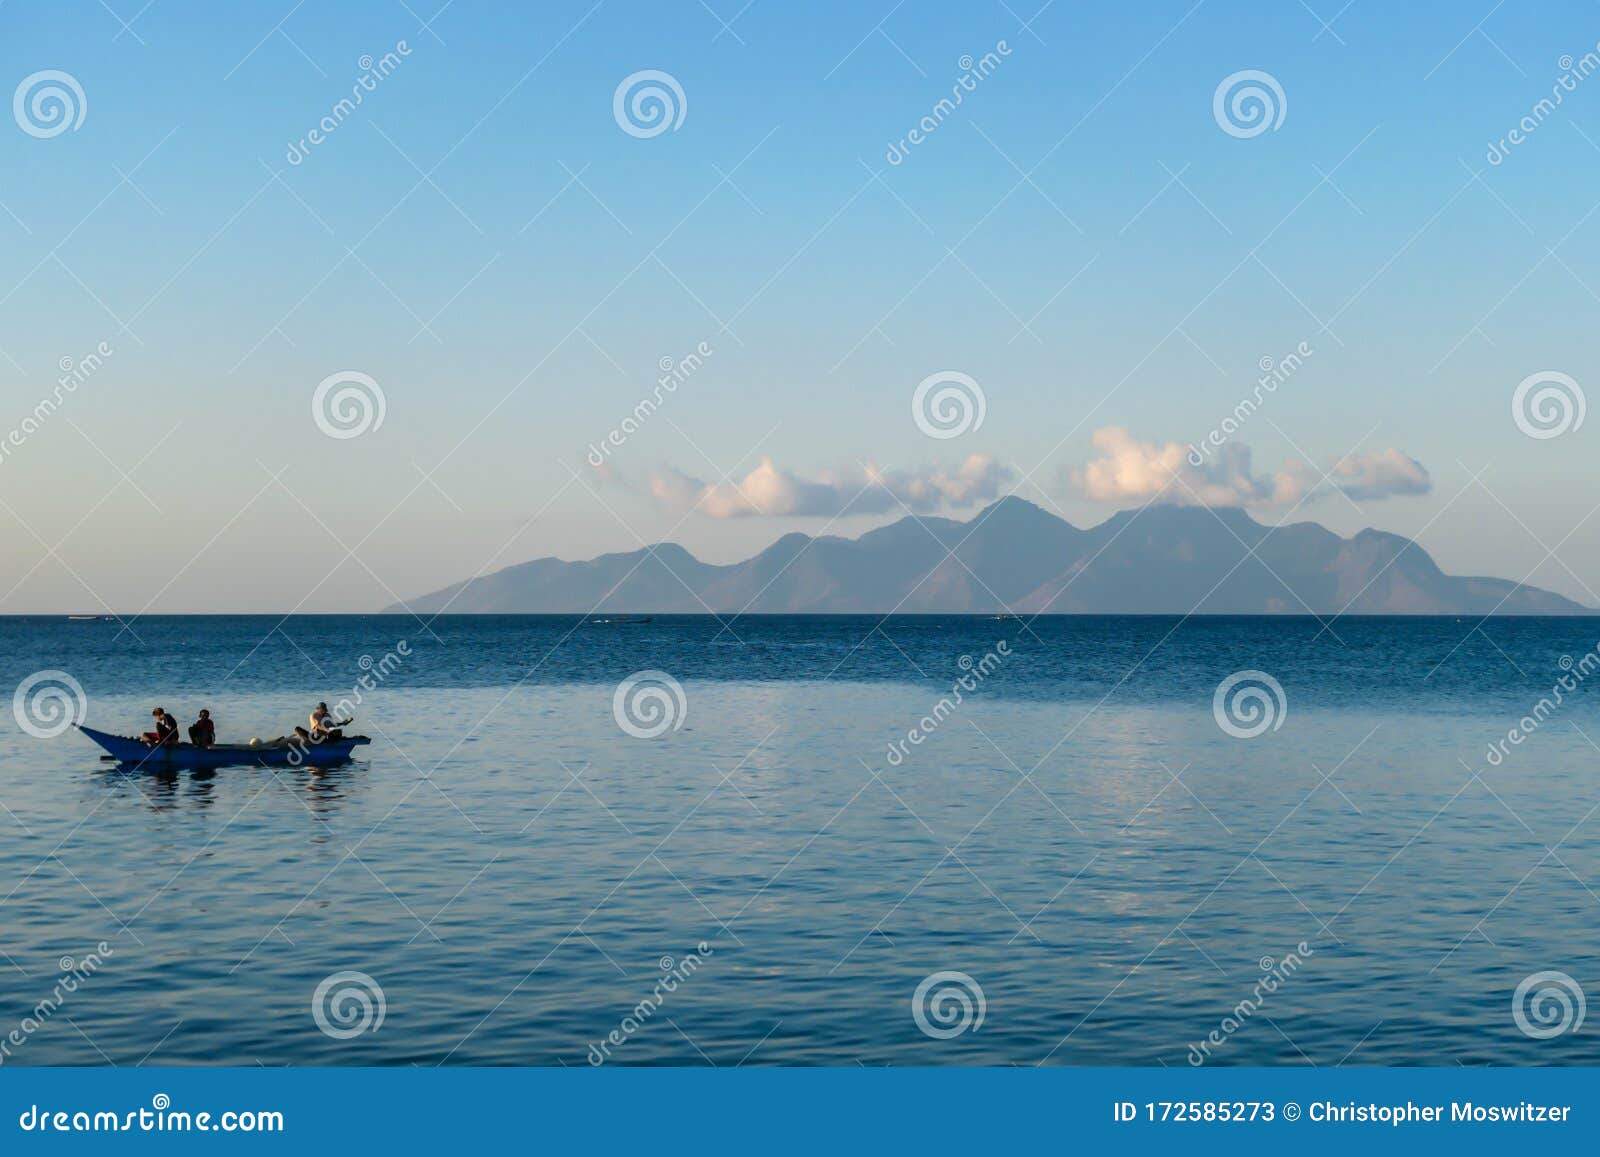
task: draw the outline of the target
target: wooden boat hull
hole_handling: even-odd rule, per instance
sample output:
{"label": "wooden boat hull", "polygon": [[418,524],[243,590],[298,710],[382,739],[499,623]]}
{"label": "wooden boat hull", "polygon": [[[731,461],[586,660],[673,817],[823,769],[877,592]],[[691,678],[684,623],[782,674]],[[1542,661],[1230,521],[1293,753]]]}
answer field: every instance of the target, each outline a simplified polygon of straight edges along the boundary
{"label": "wooden boat hull", "polygon": [[308,745],[290,743],[249,745],[231,744],[200,748],[187,744],[154,748],[138,738],[113,735],[80,725],[78,729],[123,765],[153,769],[208,769],[240,765],[277,767],[306,766],[322,767],[350,761],[354,748],[371,743],[367,736],[354,736]]}

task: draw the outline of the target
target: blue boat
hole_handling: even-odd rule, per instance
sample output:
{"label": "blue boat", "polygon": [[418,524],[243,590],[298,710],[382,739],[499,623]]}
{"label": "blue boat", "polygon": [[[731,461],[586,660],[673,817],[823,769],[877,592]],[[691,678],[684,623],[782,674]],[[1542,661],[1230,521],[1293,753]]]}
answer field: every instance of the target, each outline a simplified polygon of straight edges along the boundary
{"label": "blue boat", "polygon": [[248,744],[217,744],[207,747],[184,744],[152,746],[140,738],[111,735],[79,724],[77,729],[103,748],[122,765],[150,769],[211,769],[234,765],[278,767],[300,766],[323,767],[350,761],[354,748],[371,743],[366,736],[345,736],[312,744],[292,737]]}

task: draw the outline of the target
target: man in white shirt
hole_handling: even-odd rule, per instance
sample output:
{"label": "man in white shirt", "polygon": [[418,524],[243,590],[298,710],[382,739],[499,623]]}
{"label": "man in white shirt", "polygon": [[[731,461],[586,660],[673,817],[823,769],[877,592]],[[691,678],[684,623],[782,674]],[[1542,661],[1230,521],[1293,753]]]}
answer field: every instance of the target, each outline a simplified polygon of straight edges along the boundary
{"label": "man in white shirt", "polygon": [[325,702],[319,702],[309,719],[310,725],[310,737],[315,743],[328,739],[337,739],[342,738],[341,728],[353,721],[349,719],[340,721],[334,719]]}

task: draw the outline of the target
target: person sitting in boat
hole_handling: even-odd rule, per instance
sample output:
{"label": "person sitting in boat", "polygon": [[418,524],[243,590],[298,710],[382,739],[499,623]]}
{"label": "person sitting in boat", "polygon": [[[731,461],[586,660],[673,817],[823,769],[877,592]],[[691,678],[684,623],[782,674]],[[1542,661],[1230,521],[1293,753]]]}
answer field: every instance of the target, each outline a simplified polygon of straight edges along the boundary
{"label": "person sitting in boat", "polygon": [[312,742],[321,742],[325,740],[336,740],[342,738],[342,728],[352,722],[352,719],[335,720],[325,702],[319,702],[309,718],[310,726],[309,737]]}
{"label": "person sitting in boat", "polygon": [[158,706],[151,711],[155,721],[155,731],[144,733],[143,739],[153,746],[175,746],[179,741],[179,733],[176,718],[166,713],[163,708]]}
{"label": "person sitting in boat", "polygon": [[196,722],[188,728],[189,741],[196,747],[201,748],[209,748],[215,744],[215,726],[210,716],[209,710],[202,709]]}

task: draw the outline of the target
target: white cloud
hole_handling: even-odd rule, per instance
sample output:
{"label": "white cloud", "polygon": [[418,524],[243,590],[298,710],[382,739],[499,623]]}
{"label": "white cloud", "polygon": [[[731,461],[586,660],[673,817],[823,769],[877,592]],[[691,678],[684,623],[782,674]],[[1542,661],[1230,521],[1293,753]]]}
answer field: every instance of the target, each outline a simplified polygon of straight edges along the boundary
{"label": "white cloud", "polygon": [[1356,500],[1383,498],[1398,495],[1428,494],[1432,487],[1430,474],[1420,462],[1396,449],[1391,449],[1350,456],[1334,464],[1329,473],[1339,488]]}
{"label": "white cloud", "polygon": [[822,472],[809,480],[778,466],[768,457],[740,480],[709,484],[669,467],[656,471],[649,479],[650,494],[662,507],[679,512],[695,508],[701,513],[719,519],[753,516],[795,517],[885,513],[907,508],[918,513],[968,507],[998,498],[1015,472],[989,455],[971,454],[956,467],[940,466],[886,470],[872,465]]}
{"label": "white cloud", "polygon": [[1326,466],[1327,478],[1304,459],[1289,459],[1275,474],[1259,475],[1252,471],[1250,448],[1239,442],[1200,446],[1141,441],[1119,426],[1098,429],[1091,440],[1098,456],[1066,473],[1068,486],[1089,499],[1106,502],[1151,502],[1211,506],[1289,506],[1330,493],[1336,488],[1357,501],[1429,493],[1432,479],[1420,462],[1393,448],[1349,455]]}

